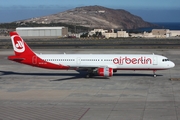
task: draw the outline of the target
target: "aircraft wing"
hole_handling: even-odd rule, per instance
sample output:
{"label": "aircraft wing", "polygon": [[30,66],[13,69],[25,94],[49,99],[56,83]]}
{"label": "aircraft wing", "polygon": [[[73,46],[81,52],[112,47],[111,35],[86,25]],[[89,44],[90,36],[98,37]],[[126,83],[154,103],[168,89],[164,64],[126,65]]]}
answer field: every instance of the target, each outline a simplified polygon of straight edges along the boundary
{"label": "aircraft wing", "polygon": [[71,69],[82,70],[92,70],[98,68],[105,68],[106,67],[116,69],[117,67],[116,66],[108,65],[87,65],[85,66],[77,66],[79,67],[75,66],[70,66]]}

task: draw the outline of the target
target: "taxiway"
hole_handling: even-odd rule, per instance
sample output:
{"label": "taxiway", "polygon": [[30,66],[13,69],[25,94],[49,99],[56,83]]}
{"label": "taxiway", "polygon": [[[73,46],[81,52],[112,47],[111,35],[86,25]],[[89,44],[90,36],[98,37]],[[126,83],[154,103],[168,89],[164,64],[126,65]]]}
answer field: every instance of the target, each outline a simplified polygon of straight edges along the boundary
{"label": "taxiway", "polygon": [[129,50],[125,49],[104,50],[100,49],[96,50],[88,49],[84,49],[83,51],[75,49],[67,50],[37,50],[33,50],[38,53],[89,53],[130,53],[152,53],[164,55],[174,62],[176,65],[173,69],[162,71],[157,71],[158,76],[154,78],[151,71],[119,71],[112,77],[107,79],[99,77],[87,78],[75,71],[62,71],[42,69],[20,64],[7,60],[7,56],[14,54],[12,50],[8,50],[0,50],[0,119],[10,120],[29,119],[40,119],[75,120],[131,120],[129,119],[138,120],[176,120],[180,119],[180,81],[170,81],[169,78],[180,78],[180,53],[178,49],[155,50],[151,49],[133,49]]}

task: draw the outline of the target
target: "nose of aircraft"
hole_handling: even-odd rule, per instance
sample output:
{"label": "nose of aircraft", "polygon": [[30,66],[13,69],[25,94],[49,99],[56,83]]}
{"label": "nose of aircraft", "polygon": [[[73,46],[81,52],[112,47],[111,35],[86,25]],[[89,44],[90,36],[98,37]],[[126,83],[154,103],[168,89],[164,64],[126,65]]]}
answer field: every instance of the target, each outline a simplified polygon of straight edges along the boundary
{"label": "nose of aircraft", "polygon": [[171,61],[169,65],[170,68],[172,68],[176,65]]}

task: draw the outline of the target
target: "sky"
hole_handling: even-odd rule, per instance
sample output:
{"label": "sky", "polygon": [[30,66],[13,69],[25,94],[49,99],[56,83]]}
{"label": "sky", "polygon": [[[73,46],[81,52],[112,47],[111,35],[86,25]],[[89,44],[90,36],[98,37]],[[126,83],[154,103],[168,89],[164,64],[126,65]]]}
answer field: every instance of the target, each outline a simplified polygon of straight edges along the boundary
{"label": "sky", "polygon": [[18,20],[22,20],[37,17],[53,14],[61,12],[78,7],[96,5],[102,6],[115,9],[123,9],[135,15],[139,16],[144,20],[150,22],[180,22],[180,0],[0,0],[0,23],[4,23],[11,22]]}

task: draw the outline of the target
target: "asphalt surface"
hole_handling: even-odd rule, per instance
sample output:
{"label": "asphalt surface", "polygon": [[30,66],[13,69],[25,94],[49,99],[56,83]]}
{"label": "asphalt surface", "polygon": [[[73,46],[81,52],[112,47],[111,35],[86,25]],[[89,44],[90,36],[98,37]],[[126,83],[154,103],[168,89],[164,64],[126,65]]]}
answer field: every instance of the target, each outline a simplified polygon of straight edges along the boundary
{"label": "asphalt surface", "polygon": [[[62,49],[69,48],[74,49],[72,48],[87,49],[103,49],[101,48],[110,49],[128,49],[126,48],[135,49],[176,49],[180,48],[180,40],[178,39],[137,39],[110,39],[106,40],[106,39],[101,40],[97,39],[93,40],[86,40],[80,39],[82,40],[76,39],[56,39],[58,38],[50,39],[46,38],[46,39],[41,38],[37,39],[28,39],[24,38],[24,39],[31,48],[40,49],[56,49],[54,48]],[[0,49],[12,49],[12,44],[10,39],[0,39]]]}
{"label": "asphalt surface", "polygon": [[169,78],[180,78],[179,70],[180,72],[180,54],[179,49],[175,49],[171,50],[167,49],[116,49],[112,50],[100,49],[96,50],[88,49],[81,50],[75,49],[51,49],[47,50],[43,49],[32,49],[38,53],[91,53],[128,53],[126,54],[134,53],[149,53],[162,54],[166,56],[176,64],[175,68],[163,71],[157,71],[158,76],[154,78],[151,71],[118,71],[113,77],[109,78],[95,77],[87,79],[84,75],[81,75],[75,71],[50,70],[37,68],[12,62],[7,60],[7,56],[14,54],[12,50],[2,49],[0,51],[0,120],[47,120],[51,119],[56,120],[133,120],[176,120],[180,119],[180,81],[170,81]]}

